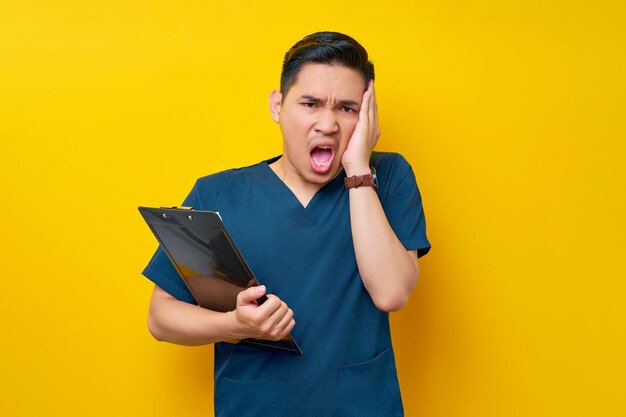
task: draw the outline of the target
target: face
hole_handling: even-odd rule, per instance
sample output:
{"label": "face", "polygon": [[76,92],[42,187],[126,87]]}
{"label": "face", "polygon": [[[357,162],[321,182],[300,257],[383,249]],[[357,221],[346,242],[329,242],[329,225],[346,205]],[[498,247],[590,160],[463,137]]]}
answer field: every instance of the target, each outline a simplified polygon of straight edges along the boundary
{"label": "face", "polygon": [[286,174],[297,180],[309,184],[324,185],[336,177],[342,168],[341,159],[357,124],[360,105],[365,90],[363,77],[359,72],[343,66],[312,63],[303,66],[294,84],[285,96],[274,90],[270,99],[270,106],[274,120],[279,123],[283,137],[283,162]]}

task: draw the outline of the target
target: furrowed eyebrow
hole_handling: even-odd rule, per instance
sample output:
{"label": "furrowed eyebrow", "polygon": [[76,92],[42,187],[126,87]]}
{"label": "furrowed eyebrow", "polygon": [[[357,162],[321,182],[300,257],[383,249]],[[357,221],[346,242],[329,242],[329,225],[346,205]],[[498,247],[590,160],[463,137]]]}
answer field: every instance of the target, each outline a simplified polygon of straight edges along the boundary
{"label": "furrowed eyebrow", "polygon": [[324,101],[317,97],[306,95],[301,96],[301,99],[312,102],[320,103]]}
{"label": "furrowed eyebrow", "polygon": [[338,104],[343,105],[350,107],[358,107],[359,105],[359,103],[351,100],[342,100],[338,102],[340,103]]}
{"label": "furrowed eyebrow", "polygon": [[[322,103],[325,101],[321,99],[316,97],[307,95],[304,95],[300,97],[302,100],[306,100],[312,102],[318,103]],[[351,107],[358,107],[359,103],[355,101],[351,100],[341,100],[337,103],[340,105],[343,105]]]}

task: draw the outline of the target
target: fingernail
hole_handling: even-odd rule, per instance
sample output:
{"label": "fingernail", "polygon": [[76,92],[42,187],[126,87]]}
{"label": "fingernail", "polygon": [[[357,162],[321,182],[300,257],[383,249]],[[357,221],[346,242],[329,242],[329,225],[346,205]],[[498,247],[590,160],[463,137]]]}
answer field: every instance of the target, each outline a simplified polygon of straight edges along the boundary
{"label": "fingernail", "polygon": [[256,287],[255,291],[257,295],[262,295],[265,291],[266,287],[263,285],[260,286]]}

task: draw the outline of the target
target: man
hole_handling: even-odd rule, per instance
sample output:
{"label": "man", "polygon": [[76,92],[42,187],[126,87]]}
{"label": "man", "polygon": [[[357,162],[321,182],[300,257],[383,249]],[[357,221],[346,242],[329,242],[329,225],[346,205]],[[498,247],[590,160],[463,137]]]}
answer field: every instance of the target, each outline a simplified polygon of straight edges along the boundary
{"label": "man", "polygon": [[[215,416],[395,416],[403,414],[389,327],[388,312],[401,308],[407,301],[419,275],[418,259],[431,248],[426,236],[421,199],[410,165],[398,154],[372,152],[379,136],[373,67],[364,48],[349,36],[332,32],[319,32],[303,38],[285,54],[279,91],[272,91],[269,102],[272,117],[280,126],[283,138],[283,155],[252,166],[214,174],[198,180],[183,205],[220,212],[229,231],[255,275],[265,284],[240,292],[236,309],[225,314],[198,307],[160,248],[143,273],[156,284],[150,306],[148,326],[155,339],[187,345],[215,343]],[[245,338],[280,339],[291,332],[303,350],[303,357],[219,342]],[[269,300],[259,306],[254,300],[266,293]]]}

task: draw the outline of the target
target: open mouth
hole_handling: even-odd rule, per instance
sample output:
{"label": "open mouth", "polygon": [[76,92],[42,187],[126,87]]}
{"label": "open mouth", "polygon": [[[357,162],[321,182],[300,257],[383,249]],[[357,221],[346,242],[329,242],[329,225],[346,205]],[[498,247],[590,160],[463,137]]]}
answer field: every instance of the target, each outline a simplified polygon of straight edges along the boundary
{"label": "open mouth", "polygon": [[331,166],[332,161],[334,156],[334,152],[332,147],[327,145],[320,145],[322,146],[317,146],[311,150],[310,155],[310,159],[311,165],[314,171],[322,174],[328,172]]}

